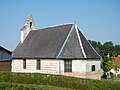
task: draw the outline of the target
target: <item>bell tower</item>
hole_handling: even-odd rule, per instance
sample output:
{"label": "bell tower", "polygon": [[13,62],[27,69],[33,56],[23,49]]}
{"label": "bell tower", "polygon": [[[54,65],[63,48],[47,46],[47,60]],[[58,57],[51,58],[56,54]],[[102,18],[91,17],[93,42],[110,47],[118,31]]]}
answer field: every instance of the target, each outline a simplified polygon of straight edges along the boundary
{"label": "bell tower", "polygon": [[22,29],[21,30],[21,42],[22,44],[29,33],[31,31],[37,29],[35,27],[35,23],[33,19],[31,14],[29,14]]}

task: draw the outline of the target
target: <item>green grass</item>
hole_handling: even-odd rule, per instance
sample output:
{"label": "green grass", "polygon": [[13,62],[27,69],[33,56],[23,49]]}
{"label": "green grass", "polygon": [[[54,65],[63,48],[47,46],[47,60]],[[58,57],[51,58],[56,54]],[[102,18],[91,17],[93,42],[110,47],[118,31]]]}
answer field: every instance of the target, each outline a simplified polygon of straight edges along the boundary
{"label": "green grass", "polygon": [[[38,84],[38,86],[42,86],[38,90],[49,89],[50,90],[52,89],[52,90],[56,90],[58,87],[58,90],[61,90],[69,88],[71,89],[84,90],[120,90],[120,81],[104,80],[96,80],[86,79],[71,77],[64,76],[58,75],[43,74],[33,73],[20,73],[4,72],[0,72],[0,82],[5,82],[12,83],[15,88],[16,84],[16,83],[20,83],[16,86],[22,87],[20,88],[24,87],[28,88],[31,87],[30,85],[34,84],[36,89]],[[25,84],[26,86],[21,86],[21,84]],[[9,84],[7,84],[6,83],[6,88],[7,86],[8,85],[9,87]],[[27,87],[28,85],[30,87],[28,87]],[[53,89],[51,88],[53,87]],[[12,88],[11,90],[13,90]],[[18,90],[17,88],[16,90]],[[22,90],[21,88],[20,90]],[[31,90],[30,88],[29,90]],[[60,89],[61,88],[63,89]]]}
{"label": "green grass", "polygon": [[30,84],[26,84],[14,83],[4,82],[0,82],[0,90],[73,90],[75,89],[70,89],[66,88],[58,87],[46,85],[42,85]]}

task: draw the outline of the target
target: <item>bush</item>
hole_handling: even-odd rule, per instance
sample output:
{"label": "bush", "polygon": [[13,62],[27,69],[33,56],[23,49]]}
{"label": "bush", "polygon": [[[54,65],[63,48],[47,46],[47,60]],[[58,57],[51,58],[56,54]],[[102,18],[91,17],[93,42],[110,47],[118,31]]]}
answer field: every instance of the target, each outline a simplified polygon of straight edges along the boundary
{"label": "bush", "polygon": [[[4,72],[0,72],[0,82],[4,82],[17,83],[30,84],[46,85],[61,87],[74,89],[87,90],[120,90],[120,84],[119,86],[120,82],[118,81],[114,81],[100,80],[96,80],[84,79],[72,77],[68,77],[59,75],[41,74],[35,73],[18,73]],[[20,90],[24,87],[23,86],[19,85],[16,86],[16,84],[14,85],[13,83],[12,86],[13,90],[17,87],[18,89],[16,90]],[[25,90],[28,90],[28,87],[26,87]],[[2,89],[3,87],[4,86],[0,86]],[[10,84],[9,87],[11,87]],[[34,90],[34,88],[32,89]]]}

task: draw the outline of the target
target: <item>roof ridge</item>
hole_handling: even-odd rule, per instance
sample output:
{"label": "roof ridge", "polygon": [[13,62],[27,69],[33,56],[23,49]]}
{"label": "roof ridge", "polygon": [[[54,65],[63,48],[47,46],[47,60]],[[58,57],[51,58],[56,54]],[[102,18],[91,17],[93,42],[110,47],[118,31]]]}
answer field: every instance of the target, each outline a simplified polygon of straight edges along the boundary
{"label": "roof ridge", "polygon": [[57,27],[62,26],[73,24],[75,23],[73,22],[70,23],[58,24],[51,26],[40,28],[35,30],[39,30],[44,29]]}
{"label": "roof ridge", "polygon": [[76,23],[75,25],[75,29],[78,37],[80,48],[81,46],[82,53],[85,59],[86,57],[87,59],[87,56],[83,47],[83,46],[80,35],[79,36],[78,27]]}
{"label": "roof ridge", "polygon": [[72,24],[74,25],[72,25],[70,30],[62,46],[60,50],[59,51],[59,52],[56,57],[57,58],[59,58],[60,55],[63,50],[64,47],[72,31],[75,26],[75,23]]}

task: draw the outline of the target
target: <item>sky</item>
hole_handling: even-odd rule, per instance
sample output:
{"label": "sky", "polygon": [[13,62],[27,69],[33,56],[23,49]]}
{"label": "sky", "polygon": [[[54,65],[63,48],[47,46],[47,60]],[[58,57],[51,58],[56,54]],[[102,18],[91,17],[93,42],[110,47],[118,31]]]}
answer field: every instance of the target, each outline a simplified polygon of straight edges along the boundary
{"label": "sky", "polygon": [[115,44],[113,45],[117,44],[120,45],[120,0],[0,0],[0,46],[2,46],[12,51],[15,49],[18,44],[20,40],[20,30],[23,26],[28,15],[28,14],[32,14],[34,20],[36,25],[37,30],[38,29],[47,27],[61,24],[70,23],[76,22],[81,31],[85,36],[87,39],[92,40],[99,41],[102,43],[109,41],[111,41]]}

